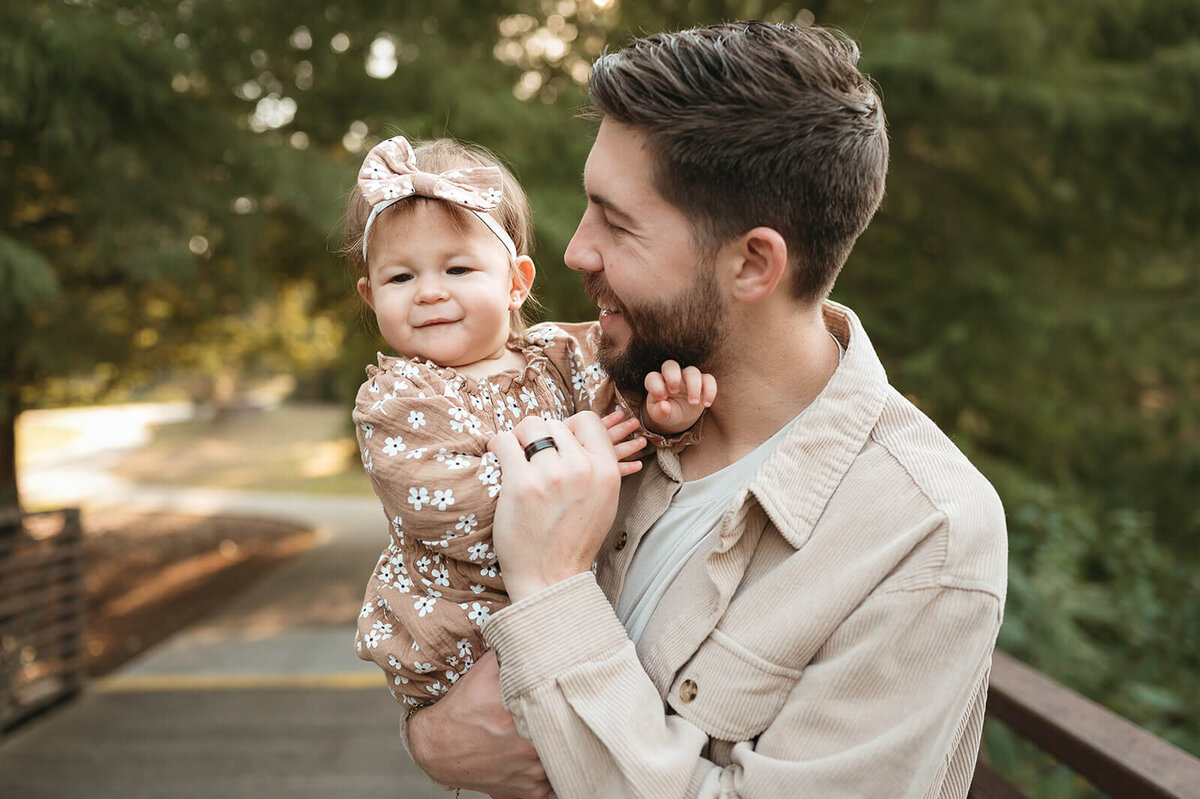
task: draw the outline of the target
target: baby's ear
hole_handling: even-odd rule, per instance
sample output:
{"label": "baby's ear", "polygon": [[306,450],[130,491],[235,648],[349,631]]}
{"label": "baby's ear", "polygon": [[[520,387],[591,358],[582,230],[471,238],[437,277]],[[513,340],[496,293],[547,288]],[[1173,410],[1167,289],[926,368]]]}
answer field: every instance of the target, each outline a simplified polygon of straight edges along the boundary
{"label": "baby's ear", "polygon": [[360,277],[357,282],[356,287],[360,296],[367,305],[374,311],[373,296],[369,280],[365,277]]}
{"label": "baby's ear", "polygon": [[510,311],[520,308],[531,289],[536,272],[535,265],[530,257],[523,255],[516,258],[510,289]]}

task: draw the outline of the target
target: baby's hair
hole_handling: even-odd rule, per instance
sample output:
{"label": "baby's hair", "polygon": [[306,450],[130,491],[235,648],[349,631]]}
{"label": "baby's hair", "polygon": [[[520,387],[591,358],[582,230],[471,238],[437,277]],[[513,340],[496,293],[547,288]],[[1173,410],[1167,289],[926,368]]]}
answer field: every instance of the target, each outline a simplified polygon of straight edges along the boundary
{"label": "baby's hair", "polygon": [[[503,199],[490,214],[512,238],[518,255],[529,255],[534,245],[532,214],[526,194],[507,166],[491,152],[480,146],[450,138],[443,138],[427,141],[412,141],[417,166],[421,171],[436,174],[450,170],[486,166],[496,166],[501,170]],[[368,276],[367,263],[363,255],[364,230],[372,208],[363,197],[356,183],[348,194],[342,252],[352,265],[356,279]],[[380,213],[371,228],[376,230],[383,219],[394,219],[415,209],[419,203],[438,203],[450,213],[456,232],[466,232],[471,224],[481,224],[469,211],[454,204],[415,195],[395,203]],[[511,311],[511,327],[514,332],[524,331],[525,324],[520,310]],[[510,269],[517,274],[515,261],[510,258]],[[526,300],[526,304],[537,304],[531,294]]]}

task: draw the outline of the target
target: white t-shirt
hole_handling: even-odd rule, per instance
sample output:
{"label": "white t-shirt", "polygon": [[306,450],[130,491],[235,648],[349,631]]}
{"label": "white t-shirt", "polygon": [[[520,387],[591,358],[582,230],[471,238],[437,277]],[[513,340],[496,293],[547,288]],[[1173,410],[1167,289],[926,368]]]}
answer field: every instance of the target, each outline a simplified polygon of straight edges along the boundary
{"label": "white t-shirt", "polygon": [[[734,497],[803,415],[803,411],[753,451],[720,470],[697,480],[684,482],[663,514],[643,536],[628,569],[616,607],[617,615],[624,625],[631,640],[637,642],[658,603],[683,566],[717,530],[721,517]],[[844,355],[844,350],[838,341],[839,356]]]}

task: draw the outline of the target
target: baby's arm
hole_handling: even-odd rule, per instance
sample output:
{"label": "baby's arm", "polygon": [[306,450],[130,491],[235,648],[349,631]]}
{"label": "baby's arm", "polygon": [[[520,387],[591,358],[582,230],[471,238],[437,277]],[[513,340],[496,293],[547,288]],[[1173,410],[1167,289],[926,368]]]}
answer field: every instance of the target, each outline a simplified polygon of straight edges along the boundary
{"label": "baby's arm", "polygon": [[648,430],[665,435],[673,435],[683,432],[694,425],[706,408],[710,407],[716,396],[717,388],[715,378],[710,374],[704,373],[694,366],[683,368],[674,360],[667,360],[662,366],[661,371],[647,373],[644,383],[647,393],[643,408],[643,422]]}

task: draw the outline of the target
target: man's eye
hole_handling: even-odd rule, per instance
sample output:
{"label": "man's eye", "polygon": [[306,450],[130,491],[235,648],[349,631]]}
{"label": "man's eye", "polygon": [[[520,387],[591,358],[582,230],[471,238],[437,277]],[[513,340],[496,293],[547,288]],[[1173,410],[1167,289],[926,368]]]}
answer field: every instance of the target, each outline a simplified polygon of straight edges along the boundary
{"label": "man's eye", "polygon": [[452,275],[466,275],[471,271],[469,267],[461,266],[456,266],[447,269],[447,274]]}

